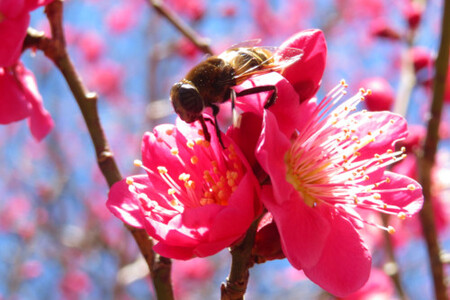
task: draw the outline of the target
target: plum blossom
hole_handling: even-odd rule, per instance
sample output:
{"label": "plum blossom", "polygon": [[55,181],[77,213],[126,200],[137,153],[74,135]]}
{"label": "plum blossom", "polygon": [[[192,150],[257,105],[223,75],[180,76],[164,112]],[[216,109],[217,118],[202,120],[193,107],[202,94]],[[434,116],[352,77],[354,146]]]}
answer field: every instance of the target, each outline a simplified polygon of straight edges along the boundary
{"label": "plum blossom", "polygon": [[284,78],[288,80],[297,93],[299,98],[300,102],[306,101],[315,95],[319,88],[326,63],[327,48],[325,38],[323,32],[317,29],[308,29],[295,34],[283,43],[275,54],[277,59],[282,60],[285,55],[289,56],[291,52],[290,49],[293,48],[301,49],[303,53],[302,59],[290,66],[281,72]]}
{"label": "plum blossom", "polygon": [[[270,176],[271,184],[263,186],[261,199],[268,211],[272,214],[279,231],[283,252],[294,267],[303,270],[306,276],[329,292],[337,296],[344,296],[359,289],[369,278],[371,263],[371,256],[358,231],[366,223],[393,233],[395,228],[371,223],[359,215],[358,210],[376,211],[398,216],[401,220],[411,216],[420,210],[423,200],[420,184],[408,177],[384,170],[387,166],[404,157],[403,151],[394,151],[394,143],[407,135],[406,121],[400,116],[389,112],[355,112],[356,106],[369,92],[361,92],[340,104],[340,99],[344,96],[346,84],[342,82],[326,96],[324,100],[308,115],[299,110],[290,113],[308,120],[298,127],[298,134],[294,136],[282,134],[276,116],[269,110],[264,110],[261,133],[255,151],[257,160],[266,173]],[[309,104],[305,101],[302,106]]]}
{"label": "plum blossom", "polygon": [[368,110],[372,111],[376,111],[391,110],[392,107],[395,100],[395,94],[394,90],[391,86],[387,80],[381,77],[373,77],[363,80],[359,85],[371,90],[370,94],[365,96],[365,103]]}
{"label": "plum blossom", "polygon": [[[240,151],[229,138],[223,136],[226,149],[222,149],[217,137],[213,134],[210,142],[205,141],[200,128],[193,125],[189,125],[179,120],[177,126],[167,124],[156,127],[153,133],[146,133],[143,138],[142,149],[143,162],[138,162],[148,174],[132,176],[115,184],[111,189],[107,203],[108,208],[120,219],[131,226],[146,229],[147,233],[157,241],[154,250],[161,255],[171,258],[187,260],[196,256],[203,257],[214,254],[240,240],[260,211],[259,196],[259,185]],[[209,130],[214,133],[212,125],[208,124]]]}
{"label": "plum blossom", "polygon": [[38,90],[35,78],[32,72],[25,68],[22,63],[17,63],[14,67],[4,68],[0,67],[0,124],[7,124],[27,118],[31,132],[35,139],[39,141],[43,139],[50,131],[54,125],[53,121],[47,110],[43,107],[42,98]]}
{"label": "plum blossom", "polygon": [[18,60],[20,56],[23,42],[25,38],[30,19],[30,12],[41,6],[45,6],[54,0],[4,0],[0,2],[0,39],[2,42],[2,47],[0,47],[0,67],[8,67],[14,65]]}

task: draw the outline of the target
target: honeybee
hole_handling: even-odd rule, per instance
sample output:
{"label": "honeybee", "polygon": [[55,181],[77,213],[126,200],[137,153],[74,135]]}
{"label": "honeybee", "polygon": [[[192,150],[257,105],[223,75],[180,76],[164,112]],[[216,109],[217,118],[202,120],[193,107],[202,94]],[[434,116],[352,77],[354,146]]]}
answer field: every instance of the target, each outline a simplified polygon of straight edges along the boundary
{"label": "honeybee", "polygon": [[[210,141],[211,137],[207,129],[202,113],[206,107],[211,107],[213,112],[215,129],[220,143],[223,146],[219,128],[217,124],[218,104],[222,103],[231,98],[234,113],[235,98],[255,93],[273,91],[264,108],[270,107],[276,100],[276,87],[272,85],[254,87],[237,93],[231,88],[240,84],[251,77],[267,73],[273,71],[282,72],[284,68],[299,60],[303,54],[303,50],[294,48],[283,49],[284,57],[279,61],[275,56],[276,47],[261,47],[253,46],[248,44],[234,46],[217,56],[211,56],[191,69],[183,79],[172,86],[170,94],[171,101],[175,111],[184,122],[191,123],[200,120],[206,141]],[[257,40],[251,43],[256,44]]]}

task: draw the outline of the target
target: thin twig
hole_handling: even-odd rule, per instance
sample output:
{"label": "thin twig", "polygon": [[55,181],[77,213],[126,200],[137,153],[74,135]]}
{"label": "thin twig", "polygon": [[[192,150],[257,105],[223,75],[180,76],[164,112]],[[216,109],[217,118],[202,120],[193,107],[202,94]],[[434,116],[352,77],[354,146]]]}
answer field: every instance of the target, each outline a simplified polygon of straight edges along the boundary
{"label": "thin twig", "polygon": [[[94,146],[98,165],[110,188],[115,183],[122,179],[121,175],[107,141],[100,122],[97,107],[97,95],[87,90],[76,70],[67,52],[63,27],[63,5],[62,1],[55,1],[46,6],[45,12],[49,21],[52,34],[52,38],[48,38],[34,30],[29,30],[23,48],[36,48],[42,51],[56,66],[60,70],[66,81],[82,113]],[[155,265],[159,266],[159,261],[155,261],[152,248],[153,244],[144,229],[138,229],[126,226],[131,232],[143,255],[152,274]],[[170,264],[166,264],[165,277],[152,276],[158,299],[173,299],[173,294],[170,281]]]}
{"label": "thin twig", "polygon": [[[401,300],[406,300],[407,297],[401,282],[401,278],[397,261],[395,255],[394,247],[392,241],[391,234],[384,230],[385,247],[387,254],[387,261],[384,266],[384,272],[389,275],[395,286],[397,292]],[[389,220],[389,215],[381,214],[382,221],[384,226],[387,228]]]}
{"label": "thin twig", "polygon": [[162,4],[161,0],[149,0],[150,5],[161,15],[164,17],[182,33],[186,37],[203,52],[207,54],[213,55],[213,52],[210,47],[208,39],[200,37],[200,36],[179,17]]}
{"label": "thin twig", "polygon": [[446,78],[449,61],[450,37],[450,0],[444,1],[444,7],[441,30],[441,43],[435,65],[435,74],[433,90],[433,96],[428,123],[426,136],[422,152],[419,157],[419,174],[424,196],[424,205],[420,213],[421,222],[428,250],[430,264],[434,282],[435,298],[444,300],[448,299],[445,280],[443,265],[440,258],[441,254],[434,220],[434,216],[432,208],[431,173],[435,160],[439,138],[439,129],[443,105]]}
{"label": "thin twig", "polygon": [[245,238],[243,239],[241,243],[231,249],[232,261],[230,272],[225,284],[224,282],[221,286],[221,300],[243,300],[247,287],[249,276],[249,268],[253,266],[252,251],[256,234],[257,228],[263,214],[255,220],[247,231]]}

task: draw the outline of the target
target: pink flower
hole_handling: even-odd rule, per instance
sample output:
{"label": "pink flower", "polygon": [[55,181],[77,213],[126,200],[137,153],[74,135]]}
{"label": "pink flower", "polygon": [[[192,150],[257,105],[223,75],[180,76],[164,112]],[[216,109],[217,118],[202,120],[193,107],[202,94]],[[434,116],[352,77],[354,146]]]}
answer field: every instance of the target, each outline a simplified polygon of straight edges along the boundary
{"label": "pink flower", "polygon": [[28,118],[30,130],[35,139],[39,141],[43,139],[50,131],[54,125],[53,121],[50,115],[43,106],[42,102],[42,98],[38,90],[34,75],[20,63],[10,68],[4,68],[0,67],[0,124],[7,124],[27,118]]}
{"label": "pink flower", "polygon": [[371,77],[373,78],[368,78],[362,81],[359,85],[371,90],[371,93],[365,96],[365,103],[369,111],[377,111],[390,110],[395,100],[395,94],[393,89],[389,83],[384,78],[380,77]]}
{"label": "pink flower", "polygon": [[395,229],[371,223],[360,216],[357,211],[362,210],[375,211],[395,215],[402,219],[410,216],[421,210],[423,199],[420,185],[410,178],[384,170],[386,166],[401,158],[404,152],[393,150],[395,142],[407,135],[406,121],[400,116],[389,112],[354,112],[356,106],[366,95],[361,92],[341,104],[338,103],[345,93],[345,82],[332,90],[310,115],[295,110],[290,113],[308,121],[298,127],[298,135],[292,139],[279,131],[277,117],[269,110],[264,111],[261,134],[256,147],[256,157],[264,171],[270,176],[271,184],[263,186],[261,201],[273,216],[279,230],[283,252],[294,267],[303,270],[306,276],[329,292],[337,296],[344,296],[359,289],[368,280],[371,264],[371,256],[358,231],[365,222],[393,233]]}
{"label": "pink flower", "polygon": [[306,101],[315,95],[320,86],[323,73],[325,68],[327,51],[326,42],[322,31],[315,29],[310,29],[299,32],[291,37],[281,45],[279,50],[276,52],[276,56],[281,57],[287,55],[291,52],[290,48],[295,48],[303,50],[303,56],[299,61],[285,69],[281,74],[289,81],[299,96],[300,102]]}
{"label": "pink flower", "polygon": [[[215,134],[211,134],[211,142],[206,142],[197,127],[178,121],[177,126],[167,124],[156,127],[153,133],[144,134],[142,147],[143,167],[148,174],[132,176],[115,184],[111,189],[107,203],[108,208],[120,219],[131,226],[146,229],[147,233],[157,241],[154,250],[164,256],[177,259],[189,259],[196,256],[203,257],[214,254],[238,241],[244,234],[260,211],[259,196],[259,185],[243,156],[230,139],[223,135],[223,140],[227,148],[223,150]],[[208,131],[214,132],[213,126],[208,124]]]}
{"label": "pink flower", "polygon": [[25,38],[30,19],[29,12],[40,6],[46,5],[54,0],[2,0],[0,3],[0,39],[2,42],[2,47],[0,47],[0,67],[7,67],[11,66],[17,62],[20,56],[23,42]]}
{"label": "pink flower", "polygon": [[352,300],[385,299],[395,299],[395,290],[392,279],[381,270],[373,268],[371,272],[369,279],[366,283],[361,289],[354,293],[348,296],[343,298],[342,300]]}

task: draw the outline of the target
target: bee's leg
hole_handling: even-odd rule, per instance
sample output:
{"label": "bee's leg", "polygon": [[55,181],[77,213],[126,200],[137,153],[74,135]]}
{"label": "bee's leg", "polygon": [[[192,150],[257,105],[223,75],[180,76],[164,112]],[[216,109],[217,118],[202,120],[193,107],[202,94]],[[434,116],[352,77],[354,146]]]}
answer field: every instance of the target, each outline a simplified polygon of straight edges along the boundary
{"label": "bee's leg", "polygon": [[214,123],[216,134],[221,145],[224,150],[225,148],[225,147],[222,140],[221,136],[221,132],[218,124],[217,117],[217,116],[219,112],[219,107],[213,104],[211,106],[213,113],[214,119]]}
{"label": "bee's leg", "polygon": [[206,139],[209,143],[211,139],[211,136],[208,130],[206,125],[205,120],[203,117],[204,116],[200,116],[199,120],[202,126],[202,128],[205,139],[205,141]]}
{"label": "bee's leg", "polygon": [[240,126],[240,118],[236,110],[236,93],[234,89],[230,89],[230,94],[232,113],[232,123],[234,128],[239,128]]}
{"label": "bee's leg", "polygon": [[277,96],[277,91],[276,86],[270,85],[266,85],[268,86],[259,86],[247,89],[235,94],[238,97],[240,97],[257,93],[269,91],[273,91],[273,93],[265,104],[264,107],[266,109],[273,105],[275,103]]}

